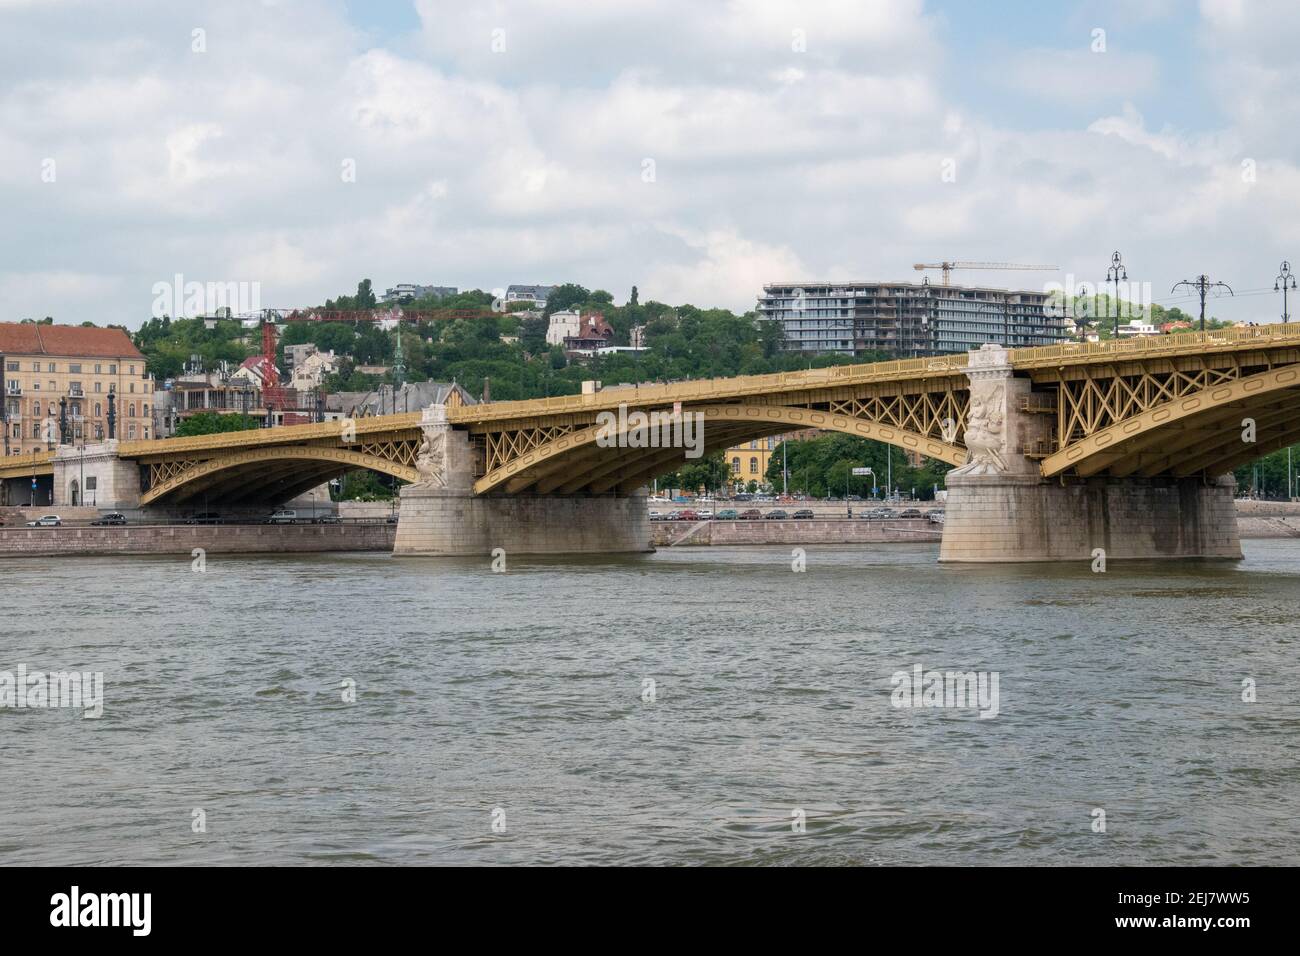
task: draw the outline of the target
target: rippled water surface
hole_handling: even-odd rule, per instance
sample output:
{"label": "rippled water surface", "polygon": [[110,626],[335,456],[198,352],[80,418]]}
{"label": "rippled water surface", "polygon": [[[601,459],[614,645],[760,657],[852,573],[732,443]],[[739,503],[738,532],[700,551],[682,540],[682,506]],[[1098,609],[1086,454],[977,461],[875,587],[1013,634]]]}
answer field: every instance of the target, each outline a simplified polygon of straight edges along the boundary
{"label": "rippled water surface", "polygon": [[[491,574],[486,561],[394,559],[383,555],[209,556],[206,573],[193,573],[189,557],[4,560],[0,565],[0,668],[103,670],[106,702],[99,721],[65,710],[0,710],[0,863],[335,863],[1220,864],[1300,862],[1300,604],[1300,541],[1248,541],[1243,564],[1112,564],[1104,575],[1080,566],[939,567],[934,546],[889,545],[876,550],[809,548],[806,573],[792,573],[789,549],[677,549],[634,558],[511,560],[507,574]],[[998,671],[1001,713],[983,721],[972,711],[893,708],[890,675],[920,662],[925,668]],[[1257,681],[1258,702],[1242,702],[1242,679]],[[1092,832],[1094,807],[1106,810],[1107,833]],[[806,833],[792,833],[793,809],[806,812]],[[356,703],[342,701],[342,681],[356,681]],[[196,808],[206,814],[206,833],[191,829]],[[642,701],[644,681],[654,680],[655,702]],[[506,831],[491,827],[500,807]]]}

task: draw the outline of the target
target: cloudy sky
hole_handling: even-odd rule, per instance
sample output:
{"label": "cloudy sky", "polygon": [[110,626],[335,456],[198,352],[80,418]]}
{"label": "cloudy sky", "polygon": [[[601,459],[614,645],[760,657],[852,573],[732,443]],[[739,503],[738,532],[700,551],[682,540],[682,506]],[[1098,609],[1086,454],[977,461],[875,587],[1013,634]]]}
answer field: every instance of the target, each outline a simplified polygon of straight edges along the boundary
{"label": "cloudy sky", "polygon": [[262,306],[315,305],[370,276],[379,290],[403,281],[480,288],[565,281],[675,303],[750,309],[764,281],[913,278],[912,262],[963,259],[1058,264],[1061,272],[957,272],[963,281],[1041,289],[1043,282],[1102,280],[1113,249],[1158,302],[1189,305],[1169,286],[1204,271],[1233,285],[1240,297],[1211,303],[1219,316],[1275,322],[1282,310],[1272,284],[1282,258],[1300,259],[1300,5],[1290,0],[1111,0],[977,4],[962,0],[561,0],[448,2],[444,0],[132,0],[0,0],[0,321],[39,316],[138,325],[150,314],[154,283],[172,280],[260,283]]}

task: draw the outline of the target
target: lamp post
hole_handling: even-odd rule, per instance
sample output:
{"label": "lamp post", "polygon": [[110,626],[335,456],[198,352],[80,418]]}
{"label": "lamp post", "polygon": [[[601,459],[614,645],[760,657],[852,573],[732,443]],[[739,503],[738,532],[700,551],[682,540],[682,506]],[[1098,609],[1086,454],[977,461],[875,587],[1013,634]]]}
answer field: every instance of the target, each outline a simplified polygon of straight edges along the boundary
{"label": "lamp post", "polygon": [[1123,265],[1120,251],[1115,251],[1111,258],[1111,264],[1107,271],[1107,281],[1112,283],[1114,288],[1114,297],[1115,312],[1114,333],[1115,337],[1119,338],[1119,321],[1120,315],[1118,285],[1121,280],[1128,282],[1126,270]]}
{"label": "lamp post", "polygon": [[1283,295],[1283,312],[1282,316],[1284,325],[1289,322],[1288,302],[1287,289],[1296,289],[1296,281],[1290,270],[1289,262],[1284,260],[1281,264],[1279,275],[1276,277],[1274,291],[1281,291]]}
{"label": "lamp post", "polygon": [[1205,332],[1205,302],[1207,294],[1212,288],[1221,287],[1227,290],[1229,295],[1234,295],[1233,291],[1230,286],[1220,281],[1211,281],[1208,275],[1202,273],[1193,280],[1183,280],[1175,284],[1171,289],[1171,294],[1181,286],[1186,286],[1190,289],[1194,289],[1199,293],[1200,307],[1200,332]]}

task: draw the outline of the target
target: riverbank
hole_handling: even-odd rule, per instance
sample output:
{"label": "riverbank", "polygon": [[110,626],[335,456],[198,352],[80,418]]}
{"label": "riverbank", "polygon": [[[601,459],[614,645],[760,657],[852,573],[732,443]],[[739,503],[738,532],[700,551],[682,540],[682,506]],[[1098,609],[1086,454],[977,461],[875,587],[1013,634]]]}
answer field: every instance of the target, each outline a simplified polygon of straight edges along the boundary
{"label": "riverbank", "polygon": [[926,519],[894,519],[884,520],[815,518],[803,520],[743,520],[657,521],[651,523],[652,543],[656,548],[686,546],[734,546],[921,542],[939,542],[942,527]]}
{"label": "riverbank", "polygon": [[215,554],[263,553],[268,554],[326,552],[391,552],[397,526],[383,523],[329,525],[232,525],[92,527],[0,528],[0,557],[14,557],[191,554],[196,549]]}

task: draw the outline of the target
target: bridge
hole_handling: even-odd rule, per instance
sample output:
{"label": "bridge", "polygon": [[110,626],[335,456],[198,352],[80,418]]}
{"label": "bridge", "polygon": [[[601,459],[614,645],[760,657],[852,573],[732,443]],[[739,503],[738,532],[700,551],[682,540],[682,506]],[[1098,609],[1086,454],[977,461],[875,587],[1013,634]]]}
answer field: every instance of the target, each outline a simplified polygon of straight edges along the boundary
{"label": "bridge", "polygon": [[[699,421],[702,454],[794,429],[817,428],[874,439],[957,466],[951,474],[942,558],[949,560],[1080,557],[1100,547],[1115,557],[1240,555],[1235,535],[1224,526],[1223,501],[1231,511],[1231,491],[1221,478],[1233,468],[1300,440],[1300,326],[1263,327],[1004,351],[996,346],[965,354],[732,378],[618,387],[553,398],[430,409],[417,413],[90,448],[85,456],[109,464],[110,502],[175,509],[201,499],[214,507],[276,504],[347,470],[366,468],[410,482],[403,490],[399,552],[476,552],[491,541],[525,550],[639,550],[645,511],[641,488],[682,461],[684,450],[648,440],[641,414]],[[70,503],[66,489],[76,467],[86,468],[80,450],[64,446],[50,453],[0,459],[0,480],[52,476],[56,503]]]}

